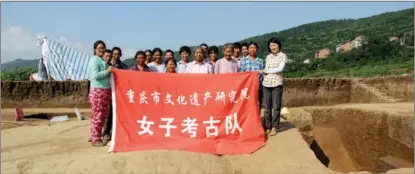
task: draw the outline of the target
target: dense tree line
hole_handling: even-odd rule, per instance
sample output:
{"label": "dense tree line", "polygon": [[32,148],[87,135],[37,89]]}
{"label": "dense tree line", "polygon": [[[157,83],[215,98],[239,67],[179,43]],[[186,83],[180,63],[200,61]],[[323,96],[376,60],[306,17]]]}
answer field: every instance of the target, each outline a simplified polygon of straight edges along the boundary
{"label": "dense tree line", "polygon": [[27,67],[23,68],[16,69],[12,71],[3,71],[0,73],[0,77],[2,81],[24,81],[29,80],[30,74],[37,72],[37,70],[33,68]]}

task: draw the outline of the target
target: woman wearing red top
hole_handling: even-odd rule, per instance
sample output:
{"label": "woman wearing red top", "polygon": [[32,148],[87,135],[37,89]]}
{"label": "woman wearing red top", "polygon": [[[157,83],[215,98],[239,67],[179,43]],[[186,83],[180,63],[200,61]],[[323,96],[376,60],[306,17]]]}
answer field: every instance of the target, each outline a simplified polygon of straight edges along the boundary
{"label": "woman wearing red top", "polygon": [[150,71],[149,67],[145,64],[146,59],[146,55],[145,52],[141,51],[138,51],[135,55],[136,65],[129,70],[134,71],[150,72]]}
{"label": "woman wearing red top", "polygon": [[177,63],[175,59],[171,58],[172,59],[168,59],[165,63],[166,71],[166,73],[176,73],[176,71]]}

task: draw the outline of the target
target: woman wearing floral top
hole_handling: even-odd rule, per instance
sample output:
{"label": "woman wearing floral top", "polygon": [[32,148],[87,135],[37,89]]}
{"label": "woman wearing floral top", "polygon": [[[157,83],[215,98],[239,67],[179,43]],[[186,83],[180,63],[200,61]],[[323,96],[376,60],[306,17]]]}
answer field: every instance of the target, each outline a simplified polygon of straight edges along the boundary
{"label": "woman wearing floral top", "polygon": [[277,132],[280,121],[280,115],[282,98],[283,90],[283,75],[282,73],[285,66],[286,60],[286,55],[280,51],[281,47],[282,47],[281,43],[277,38],[273,37],[268,41],[267,45],[269,53],[265,60],[265,68],[263,71],[264,74],[262,83],[263,87],[263,92],[265,105],[264,124],[264,128],[266,129],[266,133],[271,136],[276,136]]}

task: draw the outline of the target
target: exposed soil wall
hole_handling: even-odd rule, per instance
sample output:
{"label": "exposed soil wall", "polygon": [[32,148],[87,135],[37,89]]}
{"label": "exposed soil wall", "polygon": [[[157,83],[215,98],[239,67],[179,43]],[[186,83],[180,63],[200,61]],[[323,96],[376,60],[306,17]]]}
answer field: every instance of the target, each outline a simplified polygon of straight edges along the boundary
{"label": "exposed soil wall", "polygon": [[381,96],[379,96],[379,93],[374,92],[372,87],[369,86],[358,82],[359,81],[352,81],[352,85],[351,89],[350,98],[349,102],[354,103],[384,103],[389,102]]}
{"label": "exposed soil wall", "polygon": [[403,102],[410,102],[414,101],[414,76],[412,75],[408,75],[406,76],[394,76],[382,77],[372,78],[360,79],[359,81],[374,87],[385,93],[386,95],[399,99]]}
{"label": "exposed soil wall", "polygon": [[88,98],[89,85],[88,81],[45,81],[41,82],[29,81],[1,81],[1,104],[2,108],[13,108],[17,106],[26,107],[52,108],[63,107],[72,107],[76,106],[81,107],[89,107]]}
{"label": "exposed soil wall", "polygon": [[[384,102],[395,102],[390,97],[381,95],[390,95],[393,97],[402,98],[406,101],[413,101],[414,89],[414,82],[412,76],[393,76],[386,78],[382,78],[360,79],[356,80],[352,79],[330,78],[303,78],[285,79],[284,83],[283,106],[287,107],[310,106],[319,106],[332,105],[353,102],[361,103]],[[89,107],[88,96],[89,83],[86,81],[46,81],[42,82],[28,81],[3,81],[1,84],[1,103],[3,108],[14,107],[18,105],[25,107],[42,107],[46,108],[61,107],[72,107],[76,105],[80,107]],[[387,91],[384,93],[378,91]]]}
{"label": "exposed soil wall", "polygon": [[351,89],[351,79],[322,78],[314,78],[306,79],[300,78],[298,79],[285,79],[284,83],[283,106],[287,107],[310,106],[334,105],[335,104],[348,103]]}
{"label": "exposed soil wall", "polygon": [[362,171],[379,172],[386,172],[394,167],[385,165],[385,158],[398,159],[394,161],[402,161],[397,165],[408,164],[413,164],[414,160],[413,141],[414,141],[413,122],[413,116],[401,115],[397,115],[389,113],[373,111],[369,111],[351,108],[339,108],[309,107],[295,110],[288,116],[288,120],[294,124],[301,131],[306,142],[310,144],[315,139],[330,160],[329,168],[342,172]]}

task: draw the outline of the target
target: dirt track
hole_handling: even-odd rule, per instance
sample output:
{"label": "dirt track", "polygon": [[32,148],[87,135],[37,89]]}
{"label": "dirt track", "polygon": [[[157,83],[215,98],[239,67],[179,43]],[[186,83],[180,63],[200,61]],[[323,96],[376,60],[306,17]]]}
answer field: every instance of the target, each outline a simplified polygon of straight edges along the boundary
{"label": "dirt track", "polygon": [[[107,153],[108,147],[102,148],[94,148],[87,143],[89,122],[88,120],[81,121],[73,120],[72,121],[50,124],[46,121],[32,121],[34,126],[24,126],[2,130],[2,164],[1,173],[227,173],[233,173],[238,174],[247,173],[335,173],[320,163],[301,136],[300,132],[288,122],[284,122],[284,130],[276,136],[269,139],[265,147],[250,155],[224,156],[220,157],[212,155],[178,151],[154,151],[123,153]],[[404,104],[354,104],[335,106],[336,107],[373,108],[371,109],[382,108],[396,112],[412,112],[413,117],[413,103]],[[73,112],[73,109],[61,109],[44,110],[34,109],[24,109],[25,113],[38,112],[49,112],[56,113]],[[14,109],[4,109],[2,113],[2,119],[11,121],[14,117]],[[413,173],[413,168],[394,170],[387,173]],[[89,108],[81,111],[89,116]]]}

